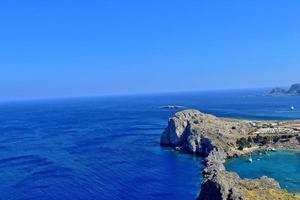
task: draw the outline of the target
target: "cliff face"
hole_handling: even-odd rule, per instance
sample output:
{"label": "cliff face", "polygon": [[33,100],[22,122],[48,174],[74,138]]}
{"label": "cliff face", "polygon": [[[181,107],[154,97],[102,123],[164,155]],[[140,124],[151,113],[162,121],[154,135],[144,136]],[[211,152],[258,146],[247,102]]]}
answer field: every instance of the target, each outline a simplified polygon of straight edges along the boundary
{"label": "cliff face", "polygon": [[[250,121],[223,119],[210,115],[204,114],[196,110],[186,110],[175,114],[175,116],[169,119],[168,125],[161,137],[161,144],[165,146],[170,146],[178,150],[191,153],[205,157],[206,163],[206,167],[203,172],[204,181],[201,186],[201,192],[198,198],[200,200],[233,200],[256,199],[300,199],[300,198],[281,190],[278,183],[272,179],[265,177],[253,180],[241,179],[236,173],[226,172],[224,165],[225,161],[229,157],[240,155],[254,151],[259,148],[264,149],[270,148],[275,146],[285,148],[284,144],[289,147],[293,145],[295,149],[300,149],[300,143],[297,139],[300,135],[300,129],[298,130],[297,125],[300,126],[300,122],[295,123]],[[284,142],[281,141],[281,136],[284,136]],[[277,137],[274,141],[272,137]]]}
{"label": "cliff face", "polygon": [[197,110],[187,110],[182,112],[176,113],[175,116],[170,119],[167,127],[161,137],[161,144],[163,145],[172,146],[176,147],[181,150],[198,154],[206,157],[213,148],[212,142],[210,138],[206,136],[205,132],[197,132],[195,129],[195,124],[199,124],[209,120],[215,120],[215,117],[209,115],[205,115]]}
{"label": "cliff face", "polygon": [[276,88],[272,89],[272,91],[268,94],[273,95],[300,95],[300,84],[293,84],[288,90],[281,88]]}

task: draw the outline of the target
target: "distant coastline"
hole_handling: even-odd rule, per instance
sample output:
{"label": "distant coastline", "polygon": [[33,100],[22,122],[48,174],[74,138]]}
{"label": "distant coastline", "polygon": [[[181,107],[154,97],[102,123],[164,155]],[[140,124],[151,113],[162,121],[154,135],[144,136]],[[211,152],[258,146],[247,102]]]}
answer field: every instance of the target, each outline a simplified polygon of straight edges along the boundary
{"label": "distant coastline", "polygon": [[300,96],[300,83],[296,83],[296,84],[291,85],[289,89],[287,89],[279,87],[274,88],[270,91],[269,95],[275,96],[277,95],[281,96],[282,95],[299,96]]}

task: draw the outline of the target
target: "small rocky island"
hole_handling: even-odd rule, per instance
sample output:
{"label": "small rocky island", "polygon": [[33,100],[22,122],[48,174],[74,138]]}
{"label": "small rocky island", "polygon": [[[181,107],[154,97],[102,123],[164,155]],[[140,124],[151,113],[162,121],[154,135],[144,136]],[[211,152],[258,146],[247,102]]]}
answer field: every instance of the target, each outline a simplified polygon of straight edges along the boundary
{"label": "small rocky island", "polygon": [[206,167],[203,172],[204,180],[201,185],[201,191],[197,199],[202,200],[260,200],[295,199],[300,200],[300,196],[296,194],[292,194],[280,188],[279,184],[273,179],[266,177],[262,177],[259,179],[242,179],[235,173],[226,171],[224,164],[227,159],[251,153],[255,151],[283,150],[300,150],[300,121],[254,121],[227,119],[221,118],[211,115],[202,113],[196,110],[187,110],[176,113],[169,121],[167,127],[161,136],[161,145],[171,147],[177,150],[194,154],[205,158]]}
{"label": "small rocky island", "polygon": [[294,84],[288,89],[280,88],[276,88],[272,89],[270,93],[268,94],[271,95],[293,95],[297,96],[300,95],[300,84],[298,83],[299,84]]}

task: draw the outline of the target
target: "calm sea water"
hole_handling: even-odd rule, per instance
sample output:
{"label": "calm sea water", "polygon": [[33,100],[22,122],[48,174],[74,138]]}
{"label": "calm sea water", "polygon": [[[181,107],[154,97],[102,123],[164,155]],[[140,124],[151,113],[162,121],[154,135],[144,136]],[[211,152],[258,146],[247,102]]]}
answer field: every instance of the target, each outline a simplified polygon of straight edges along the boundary
{"label": "calm sea water", "polygon": [[[86,98],[0,103],[0,199],[60,199],[69,200],[82,199],[86,200],[93,199],[194,199],[199,191],[203,166],[202,160],[189,155],[179,154],[168,148],[159,147],[159,138],[167,123],[167,119],[179,110],[166,110],[158,108],[165,104],[176,104],[198,109],[202,111],[224,117],[259,119],[291,119],[300,118],[300,101],[300,97],[268,97],[259,95],[266,91],[247,90],[249,91],[229,91],[156,95]],[[296,111],[290,112],[288,108],[292,105],[296,107]],[[293,180],[293,173],[289,176]],[[270,163],[274,162],[270,158]]]}
{"label": "calm sea water", "polygon": [[248,163],[248,157],[243,157],[229,160],[226,164],[226,168],[230,171],[234,171],[238,173],[241,177],[246,178],[258,178],[264,175],[275,179],[280,182],[281,187],[286,189],[291,192],[300,193],[300,153],[291,152],[287,151],[279,151],[277,152],[269,152],[266,154],[253,154],[253,163]]}

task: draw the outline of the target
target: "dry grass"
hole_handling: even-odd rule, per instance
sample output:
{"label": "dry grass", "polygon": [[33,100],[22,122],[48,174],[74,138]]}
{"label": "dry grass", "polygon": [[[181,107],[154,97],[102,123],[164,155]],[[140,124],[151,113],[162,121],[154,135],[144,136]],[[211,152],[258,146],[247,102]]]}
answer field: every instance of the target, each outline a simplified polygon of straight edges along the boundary
{"label": "dry grass", "polygon": [[261,190],[257,189],[259,190],[247,190],[245,191],[246,199],[249,200],[300,200],[300,196],[298,195],[289,193],[285,191],[277,191],[272,189],[268,190]]}

